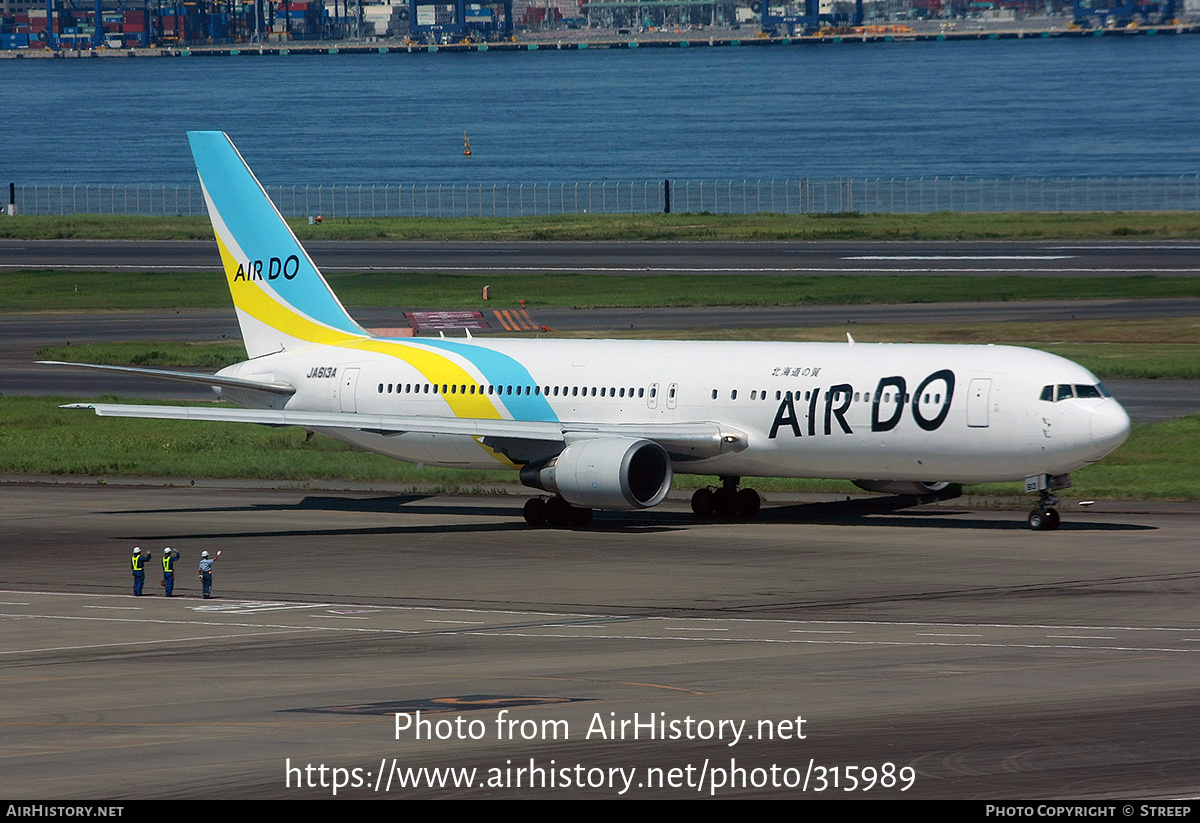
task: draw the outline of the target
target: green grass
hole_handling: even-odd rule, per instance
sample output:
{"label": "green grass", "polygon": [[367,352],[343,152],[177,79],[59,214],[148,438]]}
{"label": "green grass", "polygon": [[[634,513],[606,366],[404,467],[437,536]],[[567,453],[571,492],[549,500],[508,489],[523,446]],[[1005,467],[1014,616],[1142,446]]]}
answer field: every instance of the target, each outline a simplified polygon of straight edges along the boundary
{"label": "green grass", "polygon": [[[1157,500],[1200,500],[1200,413],[1186,417],[1161,423],[1135,424],[1128,440],[1115,452],[1096,464],[1072,473],[1072,487],[1064,494],[1079,499],[1102,498]],[[983,484],[965,488],[968,494],[1006,495],[1015,493],[1011,484]]]}
{"label": "green grass", "polygon": [[[354,449],[321,436],[307,441],[304,430],[250,425],[99,417],[88,411],[59,409],[59,405],[79,398],[0,398],[0,473],[102,476],[137,476],[203,478],[246,478],[280,480],[337,479],[360,482],[433,484],[448,488],[473,488],[516,480],[512,471],[470,472],[418,467]],[[140,402],[109,396],[103,402]]]}
{"label": "green grass", "polygon": [[[88,411],[59,409],[66,398],[0,398],[0,474],[206,478],[245,478],[275,480],[339,480],[369,483],[405,484],[448,491],[494,490],[518,484],[515,471],[469,471],[416,466],[359,451],[321,436],[306,440],[303,430],[249,425],[98,417]],[[1200,414],[1164,423],[1136,425],[1128,443],[1102,462],[1072,474],[1071,497],[1176,500],[1193,500],[1200,497]],[[772,478],[745,481],[763,491],[850,493],[857,491],[849,482]],[[1020,496],[1020,483],[968,486],[967,493]],[[674,487],[686,490],[715,482],[714,477],[679,475]],[[122,402],[119,398],[107,397],[103,402]]]}
{"label": "green grass", "polygon": [[130,311],[222,308],[230,306],[232,302],[223,275],[215,270],[211,273],[195,274],[127,272],[120,273],[98,272],[68,272],[48,270],[0,271],[0,313],[27,313],[40,312],[73,313],[109,310],[126,310]]}
{"label": "green grass", "polygon": [[1062,344],[1035,346],[1076,362],[1103,379],[1134,378],[1161,379],[1200,379],[1200,345],[1194,344],[1167,343],[1163,344]]}
{"label": "green grass", "polygon": [[47,216],[20,215],[13,217],[0,217],[0,238],[39,240],[60,239],[204,240],[213,240],[213,231],[207,217],[158,217],[93,215]]}
{"label": "green grass", "polygon": [[156,368],[200,369],[214,371],[247,359],[246,349],[242,343],[195,344],[165,341],[152,343],[138,342],[120,342],[49,347],[38,350],[36,359]]}
{"label": "green grass", "polygon": [[[1147,276],[1115,277],[1039,277],[1033,290],[1029,278],[1017,276],[847,275],[804,276],[782,275],[607,275],[540,273],[478,275],[369,272],[328,274],[327,279],[343,304],[351,307],[416,308],[513,308],[523,300],[531,310],[543,307],[568,308],[899,304],[953,302],[999,302],[1038,299],[1138,299],[1200,296],[1200,278]],[[220,272],[198,274],[127,272],[0,271],[0,313],[114,311],[224,308],[230,305],[229,291]],[[483,287],[490,285],[493,299],[485,303],[481,296]]]}
{"label": "green grass", "polygon": [[[930,214],[830,214],[784,215],[762,213],[747,215],[678,214],[624,215],[564,215],[514,218],[484,217],[458,218],[326,218],[321,225],[310,226],[303,217],[288,220],[300,239],[383,240],[651,240],[700,239],[735,240],[924,239],[1096,239],[1101,238],[1200,239],[1200,215],[1192,213],[1015,213],[999,214],[939,212]],[[74,238],[115,239],[204,239],[213,236],[206,217],[22,216],[0,219],[0,238],[45,239]]]}

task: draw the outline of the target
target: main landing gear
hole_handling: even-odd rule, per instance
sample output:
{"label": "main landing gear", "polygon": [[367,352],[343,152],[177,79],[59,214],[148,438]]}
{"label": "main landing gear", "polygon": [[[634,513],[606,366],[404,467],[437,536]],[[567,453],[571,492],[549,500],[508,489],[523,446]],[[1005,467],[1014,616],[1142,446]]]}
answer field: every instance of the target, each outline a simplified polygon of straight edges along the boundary
{"label": "main landing gear", "polygon": [[524,506],[523,515],[527,524],[534,527],[549,526],[553,528],[583,527],[591,523],[593,512],[592,508],[571,506],[563,497],[556,496],[548,499],[539,497],[530,498]]}
{"label": "main landing gear", "polygon": [[702,518],[718,517],[723,518],[752,518],[758,515],[761,505],[761,498],[755,490],[750,488],[738,488],[741,477],[721,477],[722,486],[718,488],[708,487],[697,490],[691,498],[691,508],[696,516]]}
{"label": "main landing gear", "polygon": [[1040,497],[1038,507],[1031,511],[1027,519],[1030,528],[1034,530],[1055,530],[1059,528],[1060,522],[1059,512],[1054,508],[1060,500],[1049,492],[1043,491]]}

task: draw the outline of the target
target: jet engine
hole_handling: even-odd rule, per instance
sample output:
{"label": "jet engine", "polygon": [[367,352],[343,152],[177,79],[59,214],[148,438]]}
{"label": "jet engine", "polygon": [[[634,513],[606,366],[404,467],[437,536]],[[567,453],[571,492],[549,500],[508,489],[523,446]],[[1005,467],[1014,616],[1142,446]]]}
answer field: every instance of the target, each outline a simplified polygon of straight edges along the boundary
{"label": "jet engine", "polygon": [[670,458],[662,446],[647,439],[598,438],[575,441],[569,444],[554,458],[543,463],[524,467],[520,473],[521,482],[528,486],[556,493],[574,506],[614,510],[631,510],[648,508],[663,502],[670,488],[673,475]]}

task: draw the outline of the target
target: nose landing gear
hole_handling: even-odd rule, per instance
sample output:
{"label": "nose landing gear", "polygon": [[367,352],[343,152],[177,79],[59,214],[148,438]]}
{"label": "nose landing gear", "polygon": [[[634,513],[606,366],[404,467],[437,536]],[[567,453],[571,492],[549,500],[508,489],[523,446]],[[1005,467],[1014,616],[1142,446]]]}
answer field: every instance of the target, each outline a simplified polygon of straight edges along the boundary
{"label": "nose landing gear", "polygon": [[1027,519],[1030,528],[1034,530],[1055,530],[1059,528],[1060,522],[1059,512],[1053,507],[1059,503],[1058,498],[1044,491],[1039,501],[1038,508],[1031,511]]}
{"label": "nose landing gear", "polygon": [[1030,528],[1039,531],[1049,531],[1058,529],[1060,525],[1060,514],[1054,507],[1061,501],[1052,492],[1071,487],[1070,474],[1049,475],[1043,474],[1025,478],[1025,492],[1037,492],[1039,496],[1037,508],[1031,511],[1027,519]]}

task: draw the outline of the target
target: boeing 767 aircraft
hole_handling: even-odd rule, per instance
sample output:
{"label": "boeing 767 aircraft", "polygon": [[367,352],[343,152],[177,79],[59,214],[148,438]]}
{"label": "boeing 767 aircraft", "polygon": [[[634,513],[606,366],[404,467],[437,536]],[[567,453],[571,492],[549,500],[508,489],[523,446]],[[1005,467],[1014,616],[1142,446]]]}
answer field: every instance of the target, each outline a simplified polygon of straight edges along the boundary
{"label": "boeing 767 aircraft", "polygon": [[1002,346],[828,343],[384,338],[364,330],[348,315],[228,137],[223,132],[189,132],[189,139],[249,358],[214,375],[91,365],[211,385],[219,397],[241,408],[76,404],[99,415],[296,425],[396,459],[448,467],[513,468],[524,484],[548,492],[525,503],[524,516],[531,525],[586,525],[593,509],[632,510],[656,506],[666,498],[675,473],[719,476],[722,485],[695,492],[691,506],[698,516],[757,514],[760,496],[739,484],[744,476],[844,478],[872,491],[929,495],[961,482],[1022,481],[1040,497],[1028,520],[1031,529],[1055,529],[1059,523],[1055,491],[1069,485],[1069,473],[1104,457],[1127,439],[1131,420],[1093,374],[1073,362],[1035,350]]}

